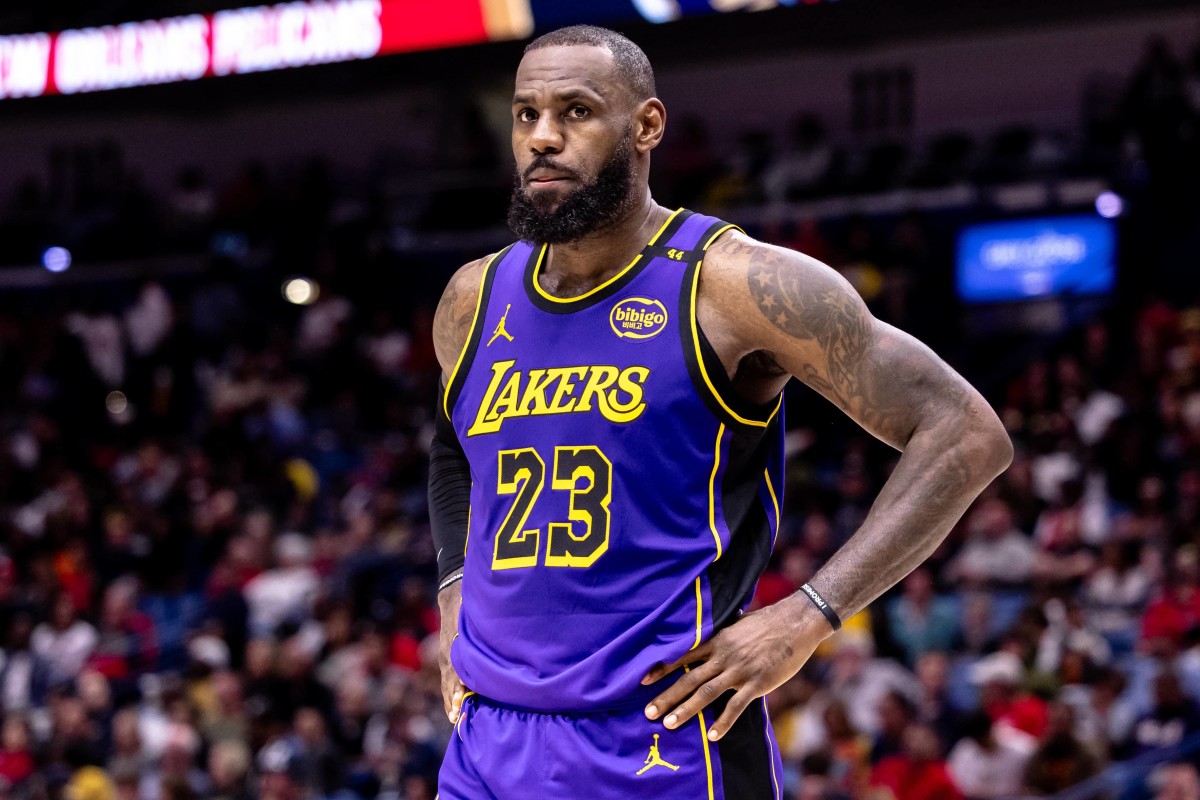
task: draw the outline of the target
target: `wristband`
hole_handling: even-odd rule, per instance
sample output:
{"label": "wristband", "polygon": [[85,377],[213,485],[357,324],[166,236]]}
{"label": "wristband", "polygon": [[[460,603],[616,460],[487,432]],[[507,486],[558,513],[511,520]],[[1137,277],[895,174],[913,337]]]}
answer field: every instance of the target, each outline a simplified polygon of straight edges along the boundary
{"label": "wristband", "polygon": [[806,583],[801,588],[803,591],[824,616],[834,631],[839,630],[842,624],[839,616],[830,606],[826,600],[810,585]]}
{"label": "wristband", "polygon": [[438,593],[459,581],[463,579],[464,573],[460,571],[440,583],[437,590]]}

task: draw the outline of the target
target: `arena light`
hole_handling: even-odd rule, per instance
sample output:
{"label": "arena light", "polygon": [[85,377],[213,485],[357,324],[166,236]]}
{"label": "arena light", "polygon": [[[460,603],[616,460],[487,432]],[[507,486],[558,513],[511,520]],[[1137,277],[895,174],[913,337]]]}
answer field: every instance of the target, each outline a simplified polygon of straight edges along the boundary
{"label": "arena light", "polygon": [[70,251],[62,247],[55,246],[47,248],[43,253],[42,258],[42,265],[49,271],[55,273],[60,273],[65,271],[71,266],[72,258]]}
{"label": "arena light", "polygon": [[285,281],[282,290],[284,298],[289,302],[296,305],[308,305],[316,301],[319,295],[319,286],[314,282],[302,276]]}
{"label": "arena light", "polygon": [[1112,219],[1122,215],[1124,208],[1124,203],[1122,198],[1114,192],[1107,191],[1100,194],[1095,201],[1095,207],[1098,214],[1105,219]]}
{"label": "arena light", "polygon": [[105,401],[106,409],[109,413],[115,416],[119,416],[125,413],[128,408],[128,400],[126,395],[118,389],[108,394]]}

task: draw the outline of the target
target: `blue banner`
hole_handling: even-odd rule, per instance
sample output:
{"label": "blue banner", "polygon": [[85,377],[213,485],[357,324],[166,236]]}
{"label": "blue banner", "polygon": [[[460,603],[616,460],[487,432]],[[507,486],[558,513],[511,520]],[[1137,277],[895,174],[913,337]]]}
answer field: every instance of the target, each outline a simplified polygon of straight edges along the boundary
{"label": "blue banner", "polygon": [[1092,295],[1108,293],[1113,289],[1116,275],[1115,253],[1116,238],[1113,223],[1095,216],[1069,216],[975,225],[964,229],[958,238],[956,280],[959,297],[967,302],[995,302],[1035,299],[1068,295]]}

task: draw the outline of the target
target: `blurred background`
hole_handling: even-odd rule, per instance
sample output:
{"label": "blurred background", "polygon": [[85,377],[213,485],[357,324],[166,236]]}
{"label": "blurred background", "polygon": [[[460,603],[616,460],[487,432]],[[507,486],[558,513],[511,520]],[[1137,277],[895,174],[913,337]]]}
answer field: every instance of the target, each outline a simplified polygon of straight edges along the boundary
{"label": "blurred background", "polygon": [[[1188,2],[631,0],[325,0],[247,9],[219,0],[75,1],[0,8],[0,798],[430,800],[449,728],[442,710],[436,662],[438,618],[424,485],[438,372],[430,334],[431,313],[452,270],[509,242],[503,220],[513,176],[508,138],[512,76],[528,36],[576,21],[613,25],[649,54],[669,116],[667,139],[652,159],[657,201],[721,215],[759,238],[805,251],[843,272],[878,316],[919,336],[987,395],[1015,439],[1017,458],[926,565],[854,620],[768,702],[785,762],[781,796],[794,800],[1038,797],[1197,800],[1200,723],[1200,12]],[[803,385],[789,387],[786,511],[775,556],[754,601],[766,605],[796,590],[859,525],[896,458]]]}

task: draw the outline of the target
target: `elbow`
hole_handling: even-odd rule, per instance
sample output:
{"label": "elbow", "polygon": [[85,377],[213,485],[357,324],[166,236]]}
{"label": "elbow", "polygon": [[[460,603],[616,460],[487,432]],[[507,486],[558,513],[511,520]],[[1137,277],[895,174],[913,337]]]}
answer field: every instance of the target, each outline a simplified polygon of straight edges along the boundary
{"label": "elbow", "polygon": [[975,426],[974,447],[978,455],[978,462],[982,471],[986,472],[989,482],[1007,469],[1012,462],[1014,455],[1014,448],[1010,437],[999,418],[991,408],[985,405],[978,416],[979,420]]}

